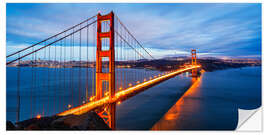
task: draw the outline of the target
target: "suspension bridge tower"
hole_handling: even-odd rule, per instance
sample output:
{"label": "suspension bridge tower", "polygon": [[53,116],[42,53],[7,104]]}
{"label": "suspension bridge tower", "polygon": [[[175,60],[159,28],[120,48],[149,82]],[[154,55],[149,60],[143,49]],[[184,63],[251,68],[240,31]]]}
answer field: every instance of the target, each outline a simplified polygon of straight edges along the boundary
{"label": "suspension bridge tower", "polygon": [[[96,61],[96,100],[100,100],[103,96],[104,91],[104,84],[107,85],[108,83],[109,95],[109,99],[111,100],[115,95],[115,58],[114,37],[114,13],[112,12],[106,15],[100,15],[100,13],[98,13],[97,18],[97,40]],[[110,103],[103,108],[98,111],[99,114],[112,129],[115,129],[115,110],[116,108],[115,103]],[[108,58],[109,60],[109,72],[105,73],[102,69],[102,62],[103,58]],[[104,45],[104,39],[110,40],[109,41],[109,48],[110,49],[106,50],[103,49]],[[108,29],[105,28],[105,24],[109,25]]]}
{"label": "suspension bridge tower", "polygon": [[[198,65],[197,64],[197,58],[196,53],[196,49],[192,49],[191,51],[191,55],[192,57],[191,58],[192,62],[192,66]],[[192,69],[192,77],[197,77],[197,69],[195,68],[196,69]]]}

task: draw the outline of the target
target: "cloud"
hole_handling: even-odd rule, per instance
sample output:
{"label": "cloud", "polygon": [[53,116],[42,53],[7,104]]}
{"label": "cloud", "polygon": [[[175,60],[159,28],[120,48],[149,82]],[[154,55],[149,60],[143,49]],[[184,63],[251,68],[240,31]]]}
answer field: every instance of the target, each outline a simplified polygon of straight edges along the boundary
{"label": "cloud", "polygon": [[173,52],[172,50],[179,52],[188,52],[193,48],[198,49],[198,53],[209,53],[213,54],[237,56],[241,53],[241,55],[261,55],[261,4],[252,3],[242,4],[192,4],[184,3],[174,4],[116,4],[82,4],[27,4],[27,6],[23,4],[7,4],[7,42],[11,41],[18,44],[37,42],[61,31],[95,14],[99,11],[103,13],[107,13],[113,10],[115,13],[141,43],[147,48],[151,48],[153,54],[159,57],[164,50],[163,56]]}

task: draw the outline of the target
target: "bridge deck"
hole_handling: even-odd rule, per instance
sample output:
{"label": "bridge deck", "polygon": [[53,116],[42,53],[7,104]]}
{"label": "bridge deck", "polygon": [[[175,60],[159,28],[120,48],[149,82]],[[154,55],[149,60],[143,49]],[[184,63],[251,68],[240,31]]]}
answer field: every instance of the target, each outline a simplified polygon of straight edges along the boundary
{"label": "bridge deck", "polygon": [[186,71],[197,68],[201,68],[200,67],[199,65],[195,66],[191,66],[181,69],[175,71],[170,73],[153,79],[148,81],[143,82],[132,87],[130,87],[124,90],[120,91],[115,94],[115,97],[110,100],[109,97],[110,96],[107,96],[97,101],[94,101],[83,104],[79,106],[65,111],[58,114],[56,115],[63,116],[71,114],[78,115],[79,115],[87,112],[94,109],[102,106],[106,104],[111,103],[117,102],[123,100],[125,100],[127,97],[132,96],[136,93],[146,89],[147,88],[152,87],[152,86],[157,84],[168,79]]}

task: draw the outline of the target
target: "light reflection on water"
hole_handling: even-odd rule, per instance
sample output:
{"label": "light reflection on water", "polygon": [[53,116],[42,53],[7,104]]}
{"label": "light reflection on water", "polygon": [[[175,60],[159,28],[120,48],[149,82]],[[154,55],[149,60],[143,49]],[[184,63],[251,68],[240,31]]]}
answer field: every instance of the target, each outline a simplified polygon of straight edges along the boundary
{"label": "light reflection on water", "polygon": [[117,106],[116,119],[116,130],[149,130],[153,125],[157,121],[158,121],[181,96],[191,85],[191,77],[184,75],[186,74],[182,74],[163,82],[148,89],[138,94],[123,102]]}
{"label": "light reflection on water", "polygon": [[[183,74],[170,79],[155,86],[117,105],[116,120],[117,129],[132,130],[136,129],[141,130],[155,129],[166,130],[222,130],[234,130],[237,124],[238,114],[237,109],[253,109],[261,106],[261,67],[252,67],[254,68],[231,69],[212,72],[205,72],[201,78],[197,80],[192,80],[187,74]],[[16,100],[14,100],[16,92],[13,84],[16,84],[16,78],[14,79],[12,74],[17,72],[6,72],[11,75],[7,77],[7,120],[15,120],[15,114],[12,109],[16,104]],[[37,103],[47,103],[47,99],[42,97],[46,97],[47,89],[42,89],[36,94],[43,95],[41,98],[36,99]],[[26,93],[29,87],[26,82],[30,80],[25,78],[22,88],[22,94]],[[57,93],[60,97],[64,97],[68,101],[70,93],[65,90],[65,94]],[[23,118],[29,117],[28,108],[24,108],[25,113],[22,114]],[[23,103],[27,104],[27,98],[23,98]],[[174,104],[178,106],[173,109],[171,108]],[[168,122],[161,123],[162,119]],[[185,94],[181,99],[180,96],[185,93]],[[12,70],[12,68],[7,68],[7,70]],[[46,110],[46,112],[50,112],[51,110]],[[49,102],[51,106],[53,102]],[[129,72],[130,68],[126,71]],[[140,72],[137,69],[136,72]],[[26,74],[28,72],[22,72]],[[28,95],[22,95],[26,97]],[[79,80],[75,78],[74,80]],[[193,84],[191,88],[189,87]],[[188,88],[189,90],[185,92]]]}
{"label": "light reflection on water", "polygon": [[[168,130],[173,129],[181,123],[178,123],[177,119],[182,116],[182,105],[186,103],[185,97],[190,97],[188,96],[196,95],[200,94],[198,87],[199,87],[201,83],[201,79],[203,75],[199,76],[201,77],[193,77],[191,80],[192,84],[191,86],[179,100],[173,106],[152,128],[152,130],[162,130],[164,129]],[[191,110],[196,111],[197,111],[198,105],[200,104],[195,104],[192,106],[190,106]]]}
{"label": "light reflection on water", "polygon": [[170,108],[168,112],[165,114],[152,126],[151,130],[233,130],[236,128],[238,121],[238,109],[255,109],[261,106],[261,67],[245,67],[247,68],[242,68],[223,70],[212,72],[206,72],[202,75],[201,79],[194,83],[192,87],[178,100],[174,106]]}

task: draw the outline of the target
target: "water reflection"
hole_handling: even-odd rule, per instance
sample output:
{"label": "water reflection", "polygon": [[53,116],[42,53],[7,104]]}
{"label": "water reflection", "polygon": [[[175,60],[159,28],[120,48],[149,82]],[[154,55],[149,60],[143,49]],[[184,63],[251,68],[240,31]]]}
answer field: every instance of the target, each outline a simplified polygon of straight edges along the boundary
{"label": "water reflection", "polygon": [[175,105],[160,119],[152,126],[152,130],[235,130],[238,122],[238,109],[255,109],[261,106],[261,67],[246,67],[248,68],[223,70],[212,72],[205,72],[198,82],[193,78],[194,84]]}
{"label": "water reflection", "polygon": [[[189,98],[192,97],[197,96],[201,93],[200,92],[198,88],[201,84],[201,79],[203,75],[199,76],[201,77],[193,77],[191,80],[192,84],[191,86],[185,93],[176,103],[173,107],[171,107],[169,111],[152,127],[152,130],[169,130],[176,129],[181,123],[177,120],[183,118],[184,115],[182,111],[182,106],[185,105],[189,105]],[[187,106],[190,108],[191,112],[196,111],[198,110],[199,104],[192,104],[192,106]]]}

